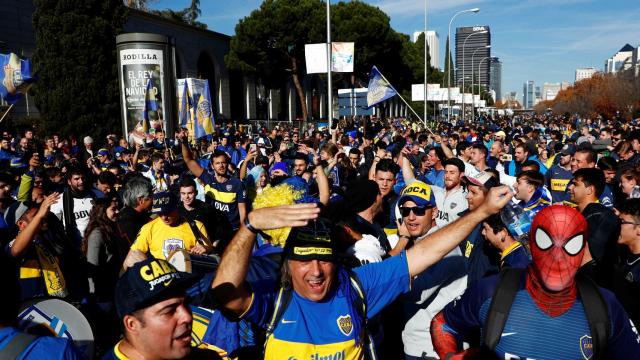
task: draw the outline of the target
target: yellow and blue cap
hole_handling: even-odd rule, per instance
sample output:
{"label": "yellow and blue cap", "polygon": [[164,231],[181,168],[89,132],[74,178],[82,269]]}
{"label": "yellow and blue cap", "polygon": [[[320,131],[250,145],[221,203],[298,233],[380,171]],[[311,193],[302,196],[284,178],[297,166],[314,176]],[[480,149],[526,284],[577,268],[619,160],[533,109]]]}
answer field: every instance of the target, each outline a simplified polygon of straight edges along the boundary
{"label": "yellow and blue cap", "polygon": [[424,182],[416,180],[407,185],[401,192],[398,204],[401,205],[405,202],[409,200],[413,201],[418,206],[426,206],[435,207],[436,205],[435,197],[430,186]]}

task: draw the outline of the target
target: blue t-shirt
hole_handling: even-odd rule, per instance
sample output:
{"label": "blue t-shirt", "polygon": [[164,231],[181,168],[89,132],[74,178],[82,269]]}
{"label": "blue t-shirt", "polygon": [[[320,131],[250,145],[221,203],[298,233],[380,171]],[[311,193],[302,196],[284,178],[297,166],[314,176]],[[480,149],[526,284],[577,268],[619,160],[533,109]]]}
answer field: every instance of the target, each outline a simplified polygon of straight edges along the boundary
{"label": "blue t-shirt", "polygon": [[[69,339],[46,336],[40,337],[31,342],[18,358],[18,360],[27,359],[47,359],[54,360],[58,359],[63,360],[70,360],[81,359],[72,343]],[[8,327],[6,328],[0,329],[0,358],[4,359],[3,350],[14,337],[18,334],[18,330],[12,327]]]}
{"label": "blue t-shirt", "polygon": [[[315,302],[304,298],[293,291],[290,303],[282,316],[273,333],[267,340],[265,359],[363,359],[363,341],[356,347],[356,336],[350,317],[358,315],[349,313],[349,300],[341,292],[333,290],[324,301]],[[403,253],[379,263],[373,263],[353,269],[361,284],[366,298],[368,319],[373,317],[398,296],[410,290],[410,279],[406,254]],[[277,292],[263,292],[254,290],[252,304],[243,318],[248,320],[265,329],[272,318]]]}
{"label": "blue t-shirt", "polygon": [[[589,359],[593,354],[591,333],[581,300],[577,299],[568,311],[557,317],[552,317],[539,309],[521,281],[520,288],[515,297],[500,340],[495,349],[497,357],[503,359]],[[499,281],[496,275],[481,280],[468,289],[460,300],[451,303],[443,310],[446,323],[446,330],[463,339],[478,329],[482,329],[487,317],[492,298]],[[640,359],[640,338],[635,327],[614,295],[607,290],[599,289],[608,307],[608,312],[611,323],[609,339],[603,359]]]}

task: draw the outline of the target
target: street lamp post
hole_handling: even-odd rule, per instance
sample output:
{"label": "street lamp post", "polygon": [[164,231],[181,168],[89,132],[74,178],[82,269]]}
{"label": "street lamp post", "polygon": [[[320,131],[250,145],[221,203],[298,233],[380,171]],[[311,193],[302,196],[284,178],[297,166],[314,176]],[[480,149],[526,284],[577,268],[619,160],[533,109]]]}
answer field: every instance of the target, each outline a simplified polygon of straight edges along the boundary
{"label": "street lamp post", "polygon": [[330,0],[326,0],[326,15],[327,37],[327,75],[328,79],[327,84],[328,110],[327,108],[329,132],[332,132],[333,113],[332,102],[333,102],[332,95],[332,83],[331,54],[332,49],[331,38],[331,33],[330,4]]}
{"label": "street lamp post", "polygon": [[[465,39],[463,43],[462,50],[463,50],[462,69],[463,70],[462,75],[462,115],[464,121],[465,119],[465,85],[465,53],[466,43],[469,38],[475,35],[480,34],[485,34],[489,32],[486,30],[482,30],[484,31],[474,32],[468,35]],[[472,63],[472,72],[473,70],[473,61]]]}
{"label": "street lamp post", "polygon": [[423,118],[425,130],[427,126],[427,106],[428,84],[428,73],[427,75],[428,67],[428,53],[427,30],[428,32],[427,25],[427,0],[425,0],[424,3],[424,103]]}
{"label": "street lamp post", "polygon": [[479,72],[478,84],[479,100],[481,100],[481,79],[480,81],[481,75],[481,65],[483,61],[492,58],[489,56],[481,59],[478,65],[478,74]]}
{"label": "street lamp post", "polygon": [[[445,55],[445,59],[448,55],[449,59],[449,62],[451,62],[451,26],[453,21],[458,15],[470,12],[477,13],[481,10],[478,8],[471,8],[473,9],[468,9],[460,11],[454,14],[449,23],[448,30],[448,54]],[[447,85],[447,104],[448,108],[447,119],[450,124],[450,114],[451,110],[450,101],[451,74],[451,67],[448,63],[444,65],[447,66],[447,80],[448,78]]]}
{"label": "street lamp post", "polygon": [[[478,48],[473,52],[472,57],[472,65],[471,63],[472,69],[472,82],[471,86],[472,92],[472,99],[473,99],[474,89],[473,91],[474,85],[473,87],[474,75],[474,58],[477,51],[483,49],[490,49],[491,47],[491,45],[486,45],[486,46]],[[473,100],[472,101],[472,111],[473,109]],[[480,81],[479,79],[478,82]]]}

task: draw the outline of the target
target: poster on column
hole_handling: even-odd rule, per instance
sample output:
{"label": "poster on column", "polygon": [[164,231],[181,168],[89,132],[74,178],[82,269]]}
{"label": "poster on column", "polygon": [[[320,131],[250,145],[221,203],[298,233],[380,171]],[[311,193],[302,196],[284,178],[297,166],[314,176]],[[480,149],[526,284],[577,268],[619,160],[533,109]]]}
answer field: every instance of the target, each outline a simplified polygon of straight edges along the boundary
{"label": "poster on column", "polygon": [[[163,50],[151,49],[125,49],[120,52],[123,80],[121,84],[123,97],[122,101],[125,106],[125,121],[126,131],[129,135],[129,143],[142,143],[144,138],[151,140],[155,131],[166,127],[166,120],[163,115],[163,111],[166,107],[163,91]],[[144,133],[142,125],[146,89],[148,81],[152,81],[152,87],[157,103],[157,111],[149,111],[150,128],[148,133]]]}

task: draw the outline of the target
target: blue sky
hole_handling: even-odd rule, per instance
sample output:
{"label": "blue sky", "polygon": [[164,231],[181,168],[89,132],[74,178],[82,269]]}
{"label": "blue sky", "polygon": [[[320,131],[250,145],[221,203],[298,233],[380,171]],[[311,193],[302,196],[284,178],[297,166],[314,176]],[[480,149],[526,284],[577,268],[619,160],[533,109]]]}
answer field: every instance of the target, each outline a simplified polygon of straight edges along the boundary
{"label": "blue sky", "polygon": [[[476,7],[481,9],[480,13],[459,15],[452,26],[452,35],[456,26],[490,25],[492,40],[492,55],[500,58],[503,63],[502,92],[516,91],[521,98],[523,82],[531,79],[541,86],[544,82],[574,81],[576,67],[593,66],[601,70],[606,59],[614,54],[626,43],[636,46],[640,45],[640,0],[428,0],[428,29],[439,32],[441,53],[440,62],[444,63],[444,48],[449,20],[453,14],[460,10]],[[210,30],[233,35],[236,22],[260,6],[261,0],[200,0],[202,13],[199,20],[208,24]],[[390,16],[392,26],[395,30],[409,35],[424,28],[424,0],[368,0],[363,2],[379,7]],[[191,0],[156,0],[150,6],[160,9],[168,8],[179,9],[189,6]]]}

